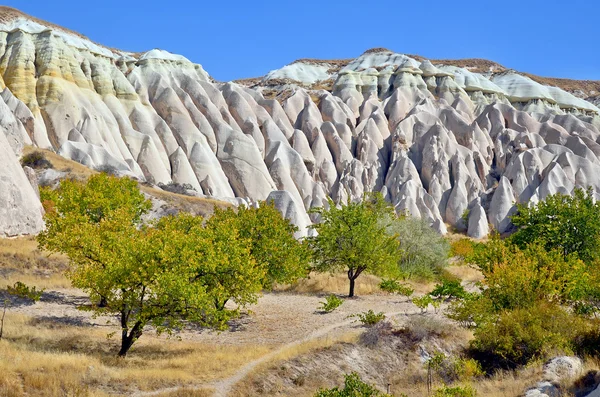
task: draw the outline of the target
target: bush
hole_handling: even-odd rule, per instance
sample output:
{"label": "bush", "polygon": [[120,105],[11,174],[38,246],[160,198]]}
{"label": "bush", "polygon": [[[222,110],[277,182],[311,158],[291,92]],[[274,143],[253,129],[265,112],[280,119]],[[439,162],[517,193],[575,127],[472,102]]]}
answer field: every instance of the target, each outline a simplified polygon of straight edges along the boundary
{"label": "bush", "polygon": [[189,193],[189,191],[196,191],[196,189],[190,184],[183,183],[185,184],[176,183],[171,181],[168,184],[160,183],[157,186],[163,190],[173,193],[184,195],[194,195]]}
{"label": "bush", "polygon": [[8,294],[14,296],[19,297],[30,300],[35,302],[39,301],[44,291],[45,290],[37,290],[36,287],[30,287],[23,283],[18,281],[12,286],[7,286],[7,290]]}
{"label": "bush", "polygon": [[318,308],[326,313],[329,313],[333,311],[343,304],[344,300],[338,297],[334,294],[330,294],[332,295],[327,296],[325,301],[324,302],[320,302],[321,306]]}
{"label": "bush", "polygon": [[457,257],[464,260],[473,254],[475,247],[475,243],[471,239],[467,238],[461,238],[450,243],[450,257]]}
{"label": "bush", "polygon": [[456,381],[465,382],[471,381],[475,378],[483,376],[484,374],[480,364],[475,360],[471,358],[450,357],[445,355],[442,353],[436,353],[431,359],[426,362],[426,368],[432,372],[446,384],[449,384]]}
{"label": "bush", "polygon": [[565,195],[558,193],[547,197],[542,201],[533,206],[517,204],[518,213],[511,217],[512,222],[519,230],[510,237],[511,241],[523,248],[534,242],[542,245],[547,251],[558,250],[566,256],[575,253],[585,262],[589,263],[600,258],[600,203],[595,200],[593,191],[590,187],[587,191],[576,189],[573,195]]}
{"label": "bush", "polygon": [[98,167],[96,167],[96,171],[112,176],[120,176],[119,170],[115,167],[111,165],[105,164]]}
{"label": "bush", "polygon": [[375,387],[364,382],[356,372],[354,372],[348,375],[345,375],[344,386],[342,389],[337,387],[330,389],[320,389],[313,397],[376,397],[374,396],[383,397],[393,397],[389,395],[378,391]]}
{"label": "bush", "polygon": [[476,397],[477,393],[475,389],[470,386],[460,386],[452,387],[444,385],[443,387],[438,389],[433,393],[433,397]]}
{"label": "bush", "polygon": [[499,239],[494,239],[484,245],[485,248],[476,254],[473,259],[480,268],[485,277],[483,294],[487,297],[492,305],[491,309],[495,312],[505,309],[510,309],[529,307],[540,301],[560,302],[568,299],[572,293],[572,288],[580,283],[579,280],[586,276],[582,273],[585,267],[582,262],[573,257],[565,257],[558,251],[547,252],[542,246],[535,244],[529,245],[523,249]]}
{"label": "bush", "polygon": [[414,277],[430,279],[439,274],[440,270],[446,266],[449,254],[449,242],[429,226],[425,220],[409,217],[399,219],[393,221],[388,229],[390,234],[398,235],[399,247],[401,254],[399,262],[400,271],[407,277]]}
{"label": "bush", "polygon": [[481,324],[474,332],[474,338],[470,347],[473,355],[483,366],[488,371],[499,368],[512,369],[521,365],[525,365],[534,360],[545,360],[556,354],[573,354],[578,348],[577,341],[590,330],[590,324],[580,317],[569,313],[557,305],[541,302],[529,308],[520,308],[510,311],[505,311],[494,318]]}
{"label": "bush", "polygon": [[384,280],[379,284],[379,288],[384,291],[390,293],[396,293],[403,296],[410,297],[414,292],[413,288],[406,284],[402,284],[395,280]]}
{"label": "bush", "polygon": [[408,342],[413,345],[420,343],[425,340],[429,340],[435,338],[443,339],[451,335],[455,330],[453,326],[441,321],[440,319],[434,317],[422,316],[412,316],[408,321],[404,327],[400,331]]}
{"label": "bush", "polygon": [[467,293],[462,285],[461,286],[460,280],[444,280],[441,284],[437,284],[434,288],[429,294],[430,296],[441,299],[449,299],[464,298]]}
{"label": "bush", "polygon": [[48,160],[43,152],[39,151],[34,151],[30,153],[23,156],[21,160],[21,166],[27,166],[34,169],[44,169],[53,168],[53,166],[49,160]]}
{"label": "bush", "polygon": [[417,307],[421,309],[421,313],[423,313],[427,312],[427,309],[429,305],[433,303],[433,298],[429,295],[423,295],[422,297],[412,298],[412,301]]}
{"label": "bush", "polygon": [[481,324],[492,316],[494,315],[494,310],[489,299],[480,294],[474,293],[467,293],[461,300],[457,300],[452,302],[449,307],[446,314],[448,317],[460,323],[461,326],[468,328]]}
{"label": "bush", "polygon": [[357,317],[361,323],[366,326],[372,326],[382,321],[386,318],[385,314],[383,312],[375,313],[371,308],[370,310],[360,313],[349,316],[347,317]]}

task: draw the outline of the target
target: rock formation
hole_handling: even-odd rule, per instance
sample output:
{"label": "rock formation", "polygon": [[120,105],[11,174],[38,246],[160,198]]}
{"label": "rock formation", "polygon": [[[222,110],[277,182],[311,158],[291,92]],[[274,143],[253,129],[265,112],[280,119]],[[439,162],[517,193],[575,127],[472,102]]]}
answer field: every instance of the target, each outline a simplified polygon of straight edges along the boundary
{"label": "rock formation", "polygon": [[271,72],[251,88],[243,84],[214,82],[201,67],[180,56],[159,49],[137,54],[108,49],[74,33],[31,18],[4,7],[0,29],[0,115],[3,185],[4,214],[0,214],[0,232],[9,235],[35,232],[41,229],[40,204],[16,158],[24,144],[49,149],[95,169],[109,169],[147,182],[189,184],[201,195],[251,202],[270,199],[301,227],[299,237],[307,234],[309,208],[326,205],[328,196],[336,202],[359,200],[366,191],[381,191],[398,211],[425,218],[437,230],[445,234],[448,225],[480,239],[492,228],[508,232],[515,203],[536,202],[555,192],[570,193],[576,188],[589,186],[600,193],[600,120],[598,107],[560,88],[543,85],[514,71],[494,70],[482,74],[460,66],[419,59],[385,50],[368,51],[354,60],[321,62],[303,60]]}

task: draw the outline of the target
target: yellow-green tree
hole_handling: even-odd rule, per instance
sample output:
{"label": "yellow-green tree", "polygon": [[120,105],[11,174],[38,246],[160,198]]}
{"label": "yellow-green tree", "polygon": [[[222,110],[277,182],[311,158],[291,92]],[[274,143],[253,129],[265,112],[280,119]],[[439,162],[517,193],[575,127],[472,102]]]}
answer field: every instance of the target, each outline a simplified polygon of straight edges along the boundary
{"label": "yellow-green tree", "polygon": [[[184,321],[196,321],[206,326],[222,328],[235,311],[219,310],[215,305],[215,300],[223,300],[222,290],[213,287],[208,270],[219,268],[227,258],[237,260],[236,265],[222,271],[232,283],[246,278],[245,269],[252,269],[248,242],[238,238],[236,230],[206,230],[202,225],[202,219],[185,214],[164,218],[155,223],[143,224],[140,217],[149,209],[150,204],[139,191],[134,181],[100,174],[92,177],[87,183],[64,180],[56,191],[41,190],[46,209],[46,229],[37,237],[40,247],[49,251],[65,253],[70,258],[71,266],[67,274],[74,286],[88,292],[92,300],[104,299],[104,305],[89,307],[97,314],[112,314],[118,316],[121,328],[121,346],[118,356],[125,356],[133,344],[142,334],[145,326],[151,325],[159,332],[170,332]],[[245,284],[240,284],[239,291],[231,297],[244,303]]]}
{"label": "yellow-green tree", "polygon": [[215,213],[208,220],[206,224],[207,229],[215,230],[236,229],[238,233],[237,238],[245,241],[249,246],[249,251],[255,266],[259,271],[261,288],[271,288],[274,283],[291,283],[307,275],[309,267],[310,252],[306,243],[297,240],[293,235],[298,229],[275,208],[273,204],[261,202],[258,207],[250,207],[242,206],[235,210],[230,208],[226,209],[215,209]]}
{"label": "yellow-green tree", "polygon": [[314,252],[315,270],[322,272],[346,270],[349,281],[349,297],[354,297],[356,280],[363,272],[388,277],[395,277],[399,275],[398,258],[398,241],[396,236],[388,234],[388,228],[395,215],[392,208],[384,201],[380,194],[366,195],[362,201],[358,202],[349,201],[344,205],[337,207],[333,201],[329,200],[329,209],[319,208],[313,211],[321,215],[321,222],[312,226],[319,234],[309,239],[309,243]]}

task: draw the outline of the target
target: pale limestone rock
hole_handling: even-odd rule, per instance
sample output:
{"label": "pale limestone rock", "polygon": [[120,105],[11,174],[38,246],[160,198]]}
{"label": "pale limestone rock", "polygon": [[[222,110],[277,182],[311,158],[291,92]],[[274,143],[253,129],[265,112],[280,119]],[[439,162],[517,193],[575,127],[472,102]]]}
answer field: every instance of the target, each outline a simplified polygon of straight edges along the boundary
{"label": "pale limestone rock", "polygon": [[498,232],[503,233],[509,230],[511,226],[510,218],[508,217],[515,211],[514,202],[515,200],[510,182],[506,177],[501,177],[499,184],[494,193],[490,205],[490,209],[488,214],[489,222]]}
{"label": "pale limestone rock", "polygon": [[472,207],[469,212],[468,223],[468,227],[467,234],[471,237],[476,239],[480,239],[486,237],[489,232],[489,227],[487,218],[484,210],[479,201],[477,201]]}
{"label": "pale limestone rock", "polygon": [[272,191],[268,196],[266,200],[268,202],[272,202],[277,209],[281,212],[284,217],[290,220],[293,224],[297,226],[299,230],[295,233],[295,237],[298,238],[305,237],[313,234],[312,229],[308,228],[312,223],[301,204],[295,201],[288,191]]}

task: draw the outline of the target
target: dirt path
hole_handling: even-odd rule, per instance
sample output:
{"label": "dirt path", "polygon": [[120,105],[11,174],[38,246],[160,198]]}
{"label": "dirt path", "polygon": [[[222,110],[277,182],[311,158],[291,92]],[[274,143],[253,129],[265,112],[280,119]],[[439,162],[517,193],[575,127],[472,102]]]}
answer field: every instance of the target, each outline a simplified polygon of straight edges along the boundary
{"label": "dirt path", "polygon": [[[284,344],[284,345],[257,359],[248,363],[231,376],[227,378],[201,385],[198,385],[192,388],[186,388],[189,390],[210,389],[214,389],[213,397],[227,397],[236,384],[243,380],[247,376],[256,368],[276,357],[288,350],[316,339],[322,338],[336,329],[352,325],[357,320],[351,319],[347,319],[343,321],[323,327],[298,340]],[[150,392],[139,392],[131,395],[137,397],[155,396],[165,393],[176,392],[186,387],[182,386],[180,387],[173,387],[157,390]],[[400,314],[405,314],[406,310],[401,312],[385,313],[387,318],[391,318]]]}
{"label": "dirt path", "polygon": [[[284,293],[266,293],[260,298],[258,303],[250,308],[253,312],[234,322],[230,332],[215,332],[204,329],[189,328],[176,334],[181,339],[213,344],[227,344],[239,346],[272,346],[273,350],[258,359],[248,362],[226,378],[209,381],[188,388],[192,390],[205,389],[213,389],[216,397],[226,397],[239,382],[243,380],[259,366],[272,360],[288,350],[309,342],[329,335],[336,331],[347,331],[358,328],[354,320],[347,316],[371,309],[376,312],[384,312],[388,318],[402,314],[411,315],[420,311],[405,298],[391,295],[368,295],[346,300],[336,311],[326,314],[321,313],[316,309],[325,297],[321,296]],[[117,327],[113,317],[93,317],[92,313],[78,310],[76,306],[89,304],[88,298],[80,291],[73,289],[55,289],[45,293],[41,301],[36,304],[13,307],[12,311],[37,318],[70,325],[104,327],[108,330]],[[183,390],[187,386],[175,386],[147,392],[136,392],[133,396],[153,396]]]}

